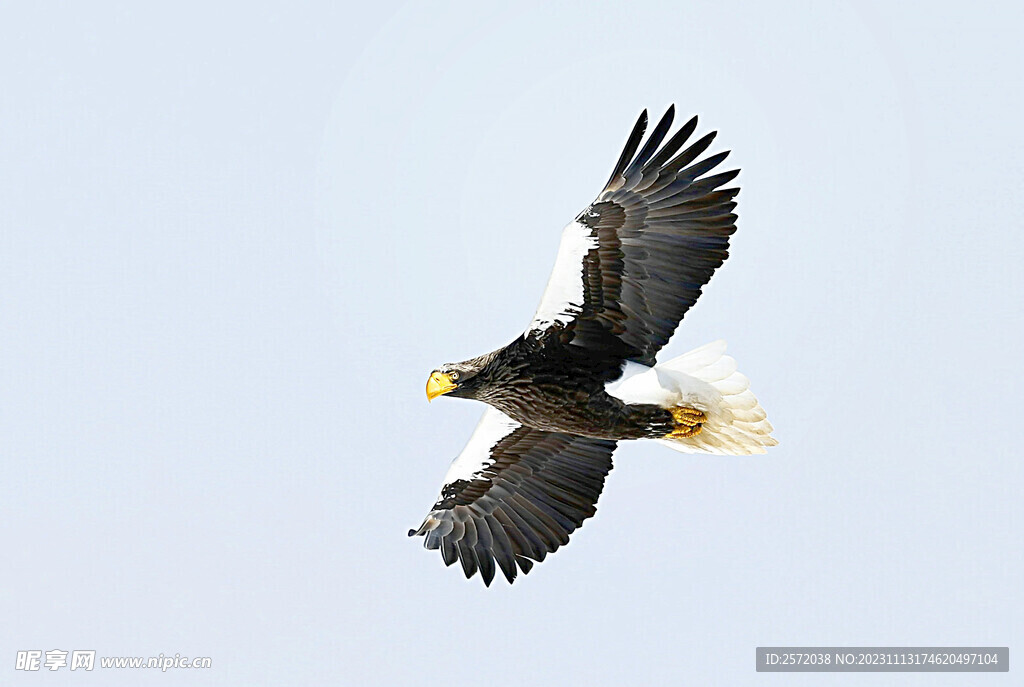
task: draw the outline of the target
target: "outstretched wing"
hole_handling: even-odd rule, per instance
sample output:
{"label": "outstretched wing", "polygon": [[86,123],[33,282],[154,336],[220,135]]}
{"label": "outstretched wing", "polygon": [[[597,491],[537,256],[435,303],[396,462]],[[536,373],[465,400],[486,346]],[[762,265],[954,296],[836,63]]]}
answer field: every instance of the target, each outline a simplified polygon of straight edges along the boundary
{"label": "outstretched wing", "polygon": [[728,151],[697,161],[717,134],[711,132],[679,152],[697,126],[695,116],[662,145],[675,117],[671,106],[638,152],[647,124],[646,110],[641,114],[606,185],[595,201],[565,228],[553,273],[529,331],[542,332],[557,327],[563,340],[618,359],[654,365],[656,352],[667,342],[685,313],[700,296],[701,290],[728,255],[729,236],[734,233],[737,216],[733,212],[738,188],[719,190],[740,172],[736,170],[705,176],[726,158]]}
{"label": "outstretched wing", "polygon": [[409,536],[425,536],[425,548],[440,549],[446,566],[459,560],[467,579],[479,571],[486,586],[493,580],[496,564],[511,584],[517,576],[517,567],[527,574],[535,561],[542,561],[547,554],[568,543],[569,535],[596,511],[596,503],[611,465],[616,442],[526,428],[494,408],[488,408],[464,450],[450,465],[439,499],[418,529],[409,531]]}

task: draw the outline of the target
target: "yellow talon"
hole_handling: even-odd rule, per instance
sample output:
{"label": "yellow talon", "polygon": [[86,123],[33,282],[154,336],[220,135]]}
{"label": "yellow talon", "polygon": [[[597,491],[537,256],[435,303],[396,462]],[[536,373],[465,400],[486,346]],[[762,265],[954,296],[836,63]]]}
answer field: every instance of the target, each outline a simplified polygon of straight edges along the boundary
{"label": "yellow talon", "polygon": [[669,410],[676,423],[687,425],[693,425],[702,423],[706,421],[706,415],[701,411],[697,409],[688,407],[676,407]]}
{"label": "yellow talon", "polygon": [[697,425],[693,427],[677,429],[671,432],[667,436],[667,438],[674,439],[678,439],[689,438],[698,435],[702,430],[702,425]]}
{"label": "yellow talon", "polygon": [[687,438],[695,436],[701,432],[703,423],[707,420],[706,415],[698,409],[686,407],[677,407],[669,409],[676,426],[667,436],[673,439]]}

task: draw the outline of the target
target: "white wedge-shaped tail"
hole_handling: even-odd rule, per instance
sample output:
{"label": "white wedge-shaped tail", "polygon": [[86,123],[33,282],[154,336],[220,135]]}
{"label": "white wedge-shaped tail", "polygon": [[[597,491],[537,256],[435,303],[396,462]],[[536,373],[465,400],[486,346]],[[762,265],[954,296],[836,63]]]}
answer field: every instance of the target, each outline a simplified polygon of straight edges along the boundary
{"label": "white wedge-shaped tail", "polygon": [[607,387],[608,393],[627,403],[653,403],[668,409],[677,406],[696,408],[706,415],[701,431],[694,436],[658,440],[668,446],[681,452],[733,455],[765,454],[767,447],[776,445],[777,441],[771,436],[773,428],[767,419],[766,414],[749,388],[749,380],[738,371],[735,360],[725,354],[726,341],[718,340],[651,368],[628,362],[621,378]]}

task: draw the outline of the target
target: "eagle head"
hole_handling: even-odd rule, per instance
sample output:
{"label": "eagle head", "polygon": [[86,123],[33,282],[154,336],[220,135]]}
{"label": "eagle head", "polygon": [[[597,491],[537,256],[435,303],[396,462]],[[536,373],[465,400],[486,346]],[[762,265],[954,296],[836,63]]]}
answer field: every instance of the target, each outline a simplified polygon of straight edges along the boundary
{"label": "eagle head", "polygon": [[448,363],[433,371],[427,381],[426,390],[428,402],[441,395],[448,395],[465,398],[475,398],[477,392],[485,386],[489,377],[484,373],[495,354],[488,354],[483,356],[459,363]]}

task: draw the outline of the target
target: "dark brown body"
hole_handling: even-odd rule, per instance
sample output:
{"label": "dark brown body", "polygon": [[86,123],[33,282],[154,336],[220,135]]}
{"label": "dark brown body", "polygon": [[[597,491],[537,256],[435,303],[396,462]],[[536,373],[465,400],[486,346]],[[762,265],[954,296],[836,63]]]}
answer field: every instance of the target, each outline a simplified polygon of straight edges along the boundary
{"label": "dark brown body", "polygon": [[626,404],[605,392],[605,385],[621,376],[621,363],[614,359],[605,360],[588,350],[572,345],[560,345],[548,337],[542,338],[525,335],[504,348],[465,364],[482,364],[483,368],[451,395],[480,399],[524,425],[532,428],[596,438],[620,440],[662,438],[675,428],[673,418],[667,410],[652,404]]}

